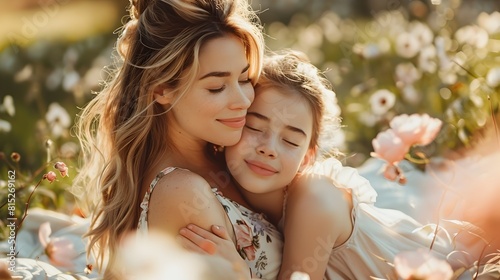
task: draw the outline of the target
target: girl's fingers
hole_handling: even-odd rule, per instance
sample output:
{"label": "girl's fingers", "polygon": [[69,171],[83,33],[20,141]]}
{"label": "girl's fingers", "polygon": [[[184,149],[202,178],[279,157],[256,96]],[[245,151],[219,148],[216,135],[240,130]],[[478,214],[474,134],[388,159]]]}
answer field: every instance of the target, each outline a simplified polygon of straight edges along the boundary
{"label": "girl's fingers", "polygon": [[191,241],[185,237],[181,235],[177,235],[176,238],[176,240],[181,247],[189,251],[201,254],[207,254],[207,252],[206,252]]}
{"label": "girl's fingers", "polygon": [[229,234],[224,226],[213,225],[211,228],[213,233],[220,237],[221,238],[226,240],[230,240]]}
{"label": "girl's fingers", "polygon": [[181,245],[184,248],[190,251],[197,252],[197,253],[214,255],[217,251],[217,245],[213,242],[209,240],[199,237],[197,237],[193,234],[186,230],[181,230],[181,234],[177,236],[177,240]]}
{"label": "girl's fingers", "polygon": [[[200,237],[217,242],[219,238],[223,238],[215,234],[210,231],[204,229],[200,227],[193,224],[189,224],[187,227],[187,229],[198,235]],[[213,230],[215,226],[212,226],[212,230]]]}

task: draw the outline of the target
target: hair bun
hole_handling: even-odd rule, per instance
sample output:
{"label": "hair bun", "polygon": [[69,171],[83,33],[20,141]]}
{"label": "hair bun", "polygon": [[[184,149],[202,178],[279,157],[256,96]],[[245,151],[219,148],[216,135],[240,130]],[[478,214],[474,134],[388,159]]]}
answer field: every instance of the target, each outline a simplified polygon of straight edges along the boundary
{"label": "hair bun", "polygon": [[140,16],[145,10],[154,0],[130,0],[130,8],[129,13],[131,18],[137,20]]}
{"label": "hair bun", "polygon": [[116,48],[121,58],[125,58],[127,56],[128,50],[131,44],[137,33],[137,20],[129,20],[125,25],[122,30],[122,32],[117,42]]}

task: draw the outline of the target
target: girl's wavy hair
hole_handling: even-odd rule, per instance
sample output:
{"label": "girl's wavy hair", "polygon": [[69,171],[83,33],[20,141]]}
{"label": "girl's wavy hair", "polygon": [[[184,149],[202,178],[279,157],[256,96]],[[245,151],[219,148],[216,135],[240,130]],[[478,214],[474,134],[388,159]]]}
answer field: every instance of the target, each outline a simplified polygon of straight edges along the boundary
{"label": "girl's wavy hair", "polygon": [[[110,71],[110,78],[101,91],[81,112],[77,120],[76,130],[82,149],[82,167],[75,179],[73,191],[83,202],[82,207],[92,214],[91,227],[87,235],[89,239],[89,253],[96,253],[97,267],[102,268],[104,260],[112,267],[120,237],[137,227],[139,197],[144,175],[168,142],[165,138],[166,133],[165,108],[154,101],[153,91],[159,87],[174,93],[178,100],[191,86],[199,67],[198,63],[200,50],[207,41],[230,34],[240,38],[245,47],[249,66],[249,77],[256,82],[261,71],[264,49],[262,29],[255,12],[250,8],[246,0],[130,0],[130,20],[122,27],[116,46],[118,54],[114,70]],[[110,269],[106,269],[106,280],[111,276]]]}
{"label": "girl's wavy hair", "polygon": [[[270,88],[276,88],[288,92],[294,92],[300,94],[308,103],[311,109],[313,116],[313,125],[311,141],[309,148],[316,149],[316,156],[320,158],[339,155],[339,151],[335,145],[335,132],[341,127],[340,109],[337,103],[336,95],[330,83],[319,69],[312,64],[304,53],[293,50],[286,49],[281,51],[272,53],[265,57],[263,71],[261,77],[255,88],[256,92],[263,89]],[[286,113],[281,116],[285,117]]]}

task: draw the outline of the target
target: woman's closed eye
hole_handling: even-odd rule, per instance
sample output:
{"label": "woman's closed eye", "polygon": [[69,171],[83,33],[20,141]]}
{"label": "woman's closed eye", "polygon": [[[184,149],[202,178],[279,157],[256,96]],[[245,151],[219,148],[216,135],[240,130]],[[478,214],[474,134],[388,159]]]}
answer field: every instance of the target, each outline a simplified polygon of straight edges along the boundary
{"label": "woman's closed eye", "polygon": [[219,93],[223,91],[226,87],[227,86],[223,85],[221,87],[213,89],[209,89],[207,90],[211,93]]}
{"label": "woman's closed eye", "polygon": [[247,84],[252,82],[252,79],[248,78],[247,79],[241,80],[238,82],[241,84]]}

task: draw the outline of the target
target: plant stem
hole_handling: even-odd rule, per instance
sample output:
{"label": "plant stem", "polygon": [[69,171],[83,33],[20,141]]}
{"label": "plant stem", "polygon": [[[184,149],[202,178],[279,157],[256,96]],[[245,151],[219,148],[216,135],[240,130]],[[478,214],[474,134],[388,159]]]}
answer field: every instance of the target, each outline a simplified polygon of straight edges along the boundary
{"label": "plant stem", "polygon": [[25,210],[23,216],[20,221],[20,222],[17,226],[15,232],[15,236],[17,236],[17,234],[21,227],[24,221],[28,214],[28,210],[29,206],[32,196],[41,182],[44,178],[42,177],[35,186],[33,190],[30,194],[25,204]]}

